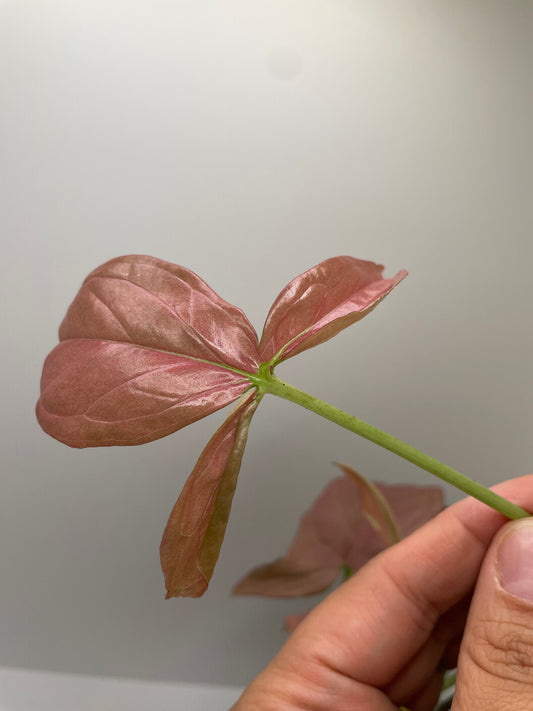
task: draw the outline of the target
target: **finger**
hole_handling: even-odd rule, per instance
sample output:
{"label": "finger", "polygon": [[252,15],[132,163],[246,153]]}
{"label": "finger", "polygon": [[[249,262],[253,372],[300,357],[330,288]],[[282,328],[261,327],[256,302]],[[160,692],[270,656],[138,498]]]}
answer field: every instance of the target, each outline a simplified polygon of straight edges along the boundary
{"label": "finger", "polygon": [[[468,498],[452,506],[409,537],[375,558],[327,598],[298,627],[280,653],[281,658],[297,658],[310,665],[324,665],[351,679],[376,687],[383,687],[392,681],[427,641],[441,615],[469,594],[474,585],[484,556],[492,538],[505,521],[503,516],[475,500]],[[496,486],[495,491],[527,508],[533,509],[533,475]]]}
{"label": "finger", "polygon": [[533,710],[533,519],[525,519],[506,526],[497,538],[487,554],[475,591],[460,651],[456,691],[453,711],[500,711],[505,708],[520,711]]}
{"label": "finger", "polygon": [[445,669],[456,667],[455,660],[452,656],[457,639],[461,636],[466,622],[469,603],[469,598],[467,597],[443,615],[439,620],[429,638],[400,672],[391,683],[386,686],[384,690],[388,697],[399,705],[404,704],[414,711],[413,704],[405,702],[419,695],[428,686],[428,680],[435,676],[442,676]]}
{"label": "finger", "polygon": [[403,702],[410,711],[433,711],[441,693],[443,684],[444,672],[440,672],[436,671],[430,676],[422,689],[414,696],[409,698]]}

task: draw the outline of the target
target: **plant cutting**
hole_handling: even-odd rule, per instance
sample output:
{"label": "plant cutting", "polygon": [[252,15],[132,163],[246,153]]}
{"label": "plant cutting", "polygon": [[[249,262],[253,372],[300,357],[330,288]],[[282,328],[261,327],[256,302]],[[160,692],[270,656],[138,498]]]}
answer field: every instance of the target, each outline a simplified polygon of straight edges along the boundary
{"label": "plant cutting", "polygon": [[345,328],[367,316],[408,274],[402,270],[391,278],[384,278],[382,265],[345,256],[328,259],[295,278],[278,295],[269,312],[260,339],[243,312],[223,299],[191,270],[152,257],[131,255],[111,260],[88,274],[59,328],[59,343],[45,360],[36,412],[41,427],[51,436],[72,447],[135,445],[149,442],[172,433],[236,401],[236,405],[203,450],[171,513],[161,541],[160,554],[168,597],[203,595],[209,584],[221,547],[252,418],[264,395],[274,395],[301,406],[385,448],[455,486],[512,519],[529,516],[525,510],[469,478],[372,425],[281,380],[274,369],[284,361],[326,341]]}

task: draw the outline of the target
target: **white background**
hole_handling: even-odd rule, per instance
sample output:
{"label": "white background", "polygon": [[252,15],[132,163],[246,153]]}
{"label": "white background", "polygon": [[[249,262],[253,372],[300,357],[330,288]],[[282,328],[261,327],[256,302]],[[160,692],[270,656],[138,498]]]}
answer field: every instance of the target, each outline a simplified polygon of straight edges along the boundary
{"label": "white background", "polygon": [[42,361],[55,344],[57,327],[87,272],[120,253],[146,253],[193,268],[228,300],[242,307],[259,331],[273,298],[289,279],[330,255],[347,254],[384,263],[389,276],[406,267],[411,276],[367,319],[326,344],[281,366],[280,376],[381,427],[487,484],[532,471],[531,165],[533,5],[530,1],[456,0],[267,0],[23,0],[0,3],[0,137],[2,389],[0,527],[0,664],[46,670],[207,683],[245,684],[284,641],[281,623],[285,613],[306,609],[312,601],[271,601],[231,597],[230,587],[250,567],[278,556],[288,544],[299,516],[334,473],[331,460],[345,461],[374,479],[422,483],[430,476],[289,403],[265,398],[254,420],[227,536],[211,588],[202,600],[165,600],[157,548],[168,514],[202,448],[226,413],[222,412],[162,440],[141,447],[71,450],[42,434],[33,416]]}

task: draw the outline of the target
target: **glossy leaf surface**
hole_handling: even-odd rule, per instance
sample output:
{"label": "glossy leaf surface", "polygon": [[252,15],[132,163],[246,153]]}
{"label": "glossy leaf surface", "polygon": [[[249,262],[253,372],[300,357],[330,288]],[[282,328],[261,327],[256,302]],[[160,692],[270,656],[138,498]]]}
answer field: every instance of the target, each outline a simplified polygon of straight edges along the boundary
{"label": "glossy leaf surface", "polygon": [[[92,271],[82,284],[59,329],[60,343],[45,360],[36,412],[42,428],[53,437],[73,447],[139,444],[163,437],[235,401],[252,386],[247,374],[258,375],[260,363],[271,359],[284,347],[281,360],[325,341],[366,314],[407,274],[401,271],[392,279],[383,279],[380,265],[347,257],[328,259],[293,280],[279,295],[269,313],[260,346],[255,331],[243,312],[217,295],[200,277],[186,268],[148,256],[130,255],[113,259]],[[211,577],[223,538],[250,421],[259,400],[251,392],[226,421],[205,448],[170,517],[161,546],[161,557],[169,596],[203,594]],[[311,521],[294,545],[296,555],[278,563],[296,590],[326,587],[339,570],[331,555],[336,545],[315,545],[315,522]]]}
{"label": "glossy leaf surface", "polygon": [[222,299],[190,270],[150,257],[132,255],[112,260],[94,270],[84,281],[59,330],[61,342],[46,359],[41,380],[41,396],[36,409],[38,420],[48,434],[73,447],[141,444],[169,434],[217,410],[238,398],[251,384],[244,375],[228,370],[226,366],[257,371],[257,338],[252,326],[241,311]]}
{"label": "glossy leaf surface", "polygon": [[141,444],[169,434],[217,410],[238,398],[251,385],[246,378],[225,369],[171,354],[127,344],[93,340],[76,339],[60,343],[49,355],[44,366],[41,385],[41,397],[37,405],[37,417],[43,429],[57,439],[73,447]]}
{"label": "glossy leaf surface", "polygon": [[160,549],[161,563],[165,578],[167,597],[184,596],[197,597],[204,593],[211,578],[221,547],[229,515],[246,442],[249,424],[258,404],[254,394],[250,394],[238,405],[215,434],[202,453],[171,513],[163,536]]}
{"label": "glossy leaf surface", "polygon": [[[294,597],[319,593],[328,588],[339,576],[344,565],[356,570],[386,547],[379,534],[366,518],[362,507],[360,487],[347,477],[340,477],[330,481],[309,511],[302,518],[297,533],[286,554],[272,563],[253,569],[234,589],[234,594],[280,597]],[[437,487],[375,484],[389,505],[402,535],[407,535],[442,510],[443,502],[441,490]]]}
{"label": "glossy leaf surface", "polygon": [[84,338],[124,342],[232,366],[250,372],[256,372],[258,367],[257,338],[255,330],[241,310],[221,298],[195,273],[183,267],[144,255],[131,255],[111,260],[91,272],[83,283],[59,329],[60,340]]}
{"label": "glossy leaf surface", "polygon": [[382,276],[383,266],[346,256],[341,256],[326,260],[292,280],[278,296],[268,314],[259,347],[261,361],[269,361],[286,346],[280,361],[324,342],[366,315],[408,274],[402,270],[393,278],[385,280]]}

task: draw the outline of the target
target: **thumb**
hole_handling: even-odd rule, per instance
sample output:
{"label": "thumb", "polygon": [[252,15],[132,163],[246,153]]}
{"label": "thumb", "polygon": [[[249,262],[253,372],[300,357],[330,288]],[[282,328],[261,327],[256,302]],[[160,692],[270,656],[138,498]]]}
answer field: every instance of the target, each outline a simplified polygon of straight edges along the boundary
{"label": "thumb", "polygon": [[456,691],[452,711],[501,711],[505,709],[516,711],[533,711],[533,518],[507,523],[493,542],[485,558],[476,587],[470,609],[459,656]]}

